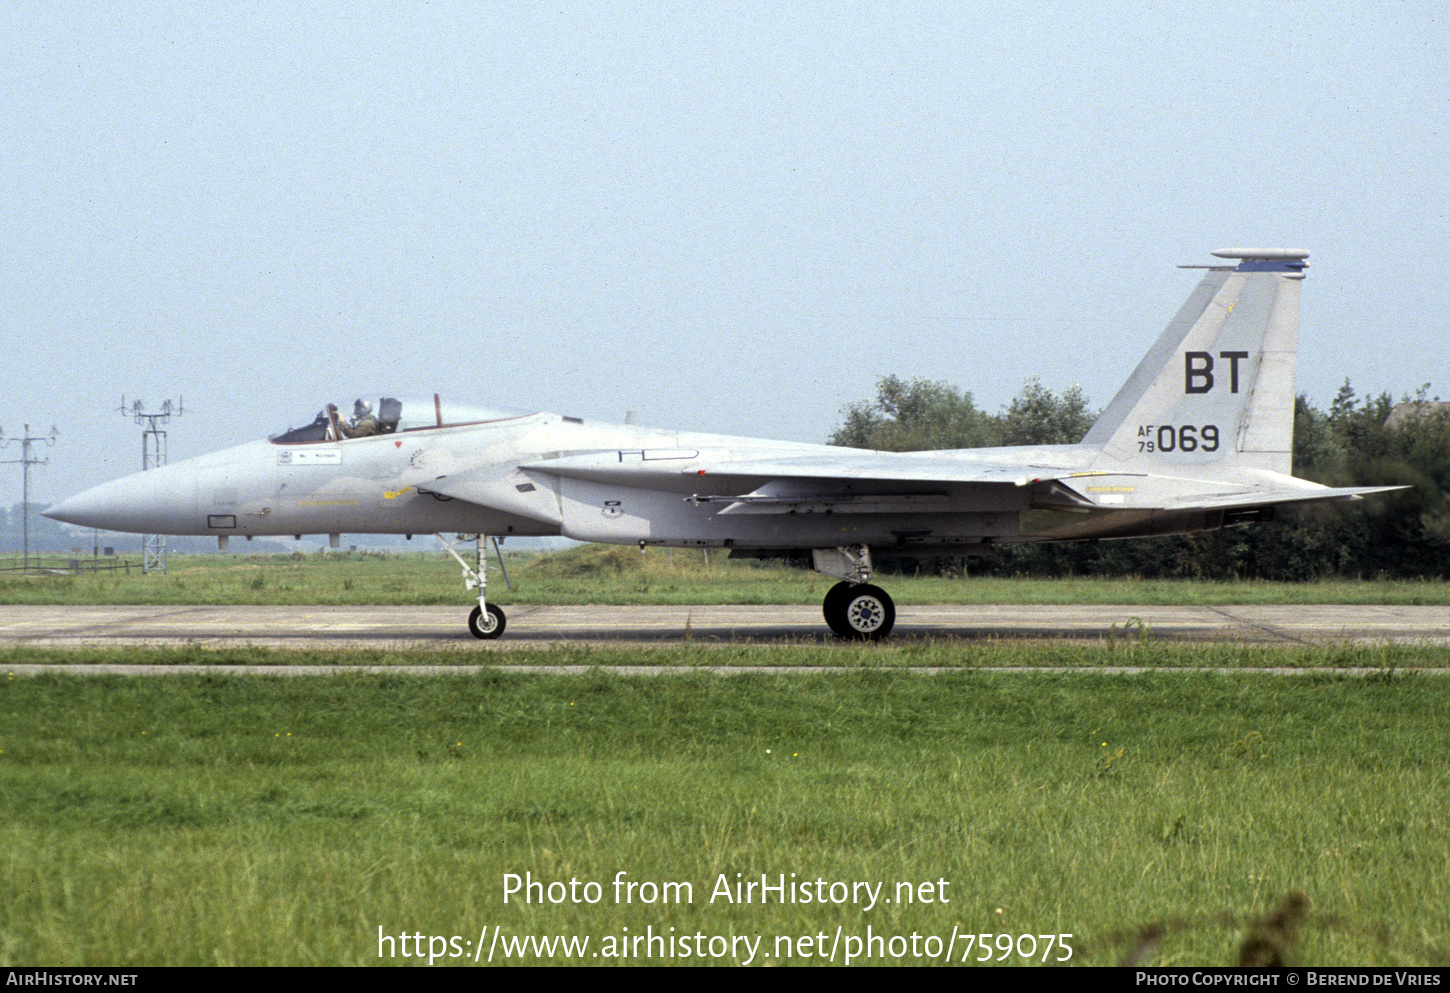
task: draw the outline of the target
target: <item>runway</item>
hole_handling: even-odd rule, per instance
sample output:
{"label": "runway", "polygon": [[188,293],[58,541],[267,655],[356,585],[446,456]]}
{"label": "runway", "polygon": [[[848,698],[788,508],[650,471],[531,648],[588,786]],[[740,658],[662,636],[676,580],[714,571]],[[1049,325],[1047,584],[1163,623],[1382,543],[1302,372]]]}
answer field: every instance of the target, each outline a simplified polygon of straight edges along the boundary
{"label": "runway", "polygon": [[[0,606],[0,646],[58,648],[117,646],[256,646],[287,649],[327,650],[412,648],[494,652],[568,644],[663,647],[685,644],[843,644],[826,630],[819,606],[509,606],[506,632],[499,641],[477,641],[466,632],[467,604],[447,606]],[[899,606],[892,642],[1049,639],[1085,642],[1143,638],[1172,642],[1230,642],[1264,644],[1450,644],[1450,606],[1186,606],[912,606]]]}

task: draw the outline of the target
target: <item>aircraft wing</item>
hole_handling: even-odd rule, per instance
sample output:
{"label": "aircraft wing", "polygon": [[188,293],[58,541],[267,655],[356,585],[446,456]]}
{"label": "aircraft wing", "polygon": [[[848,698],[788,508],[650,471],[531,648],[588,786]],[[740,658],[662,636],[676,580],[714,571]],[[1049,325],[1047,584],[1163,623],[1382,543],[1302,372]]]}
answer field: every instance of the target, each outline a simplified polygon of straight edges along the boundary
{"label": "aircraft wing", "polygon": [[677,449],[593,452],[525,463],[520,467],[524,470],[606,483],[648,487],[650,478],[677,480],[683,477],[729,477],[734,479],[868,481],[911,483],[1028,485],[1032,482],[1059,478],[1072,473],[1074,468],[994,459],[968,459],[917,453],[890,453],[841,448],[805,454],[756,453],[742,458],[726,454]]}
{"label": "aircraft wing", "polygon": [[[977,485],[1010,490],[1056,479],[1071,469],[996,461],[837,449],[806,453],[791,448],[782,452],[726,453],[679,449],[644,449],[566,453],[508,466],[483,467],[437,477],[419,488],[444,499],[459,499],[541,521],[561,524],[561,515],[546,478],[552,476],[606,486],[673,492],[692,504],[723,504],[721,515],[787,513],[810,504],[849,513],[904,513],[941,510],[949,498],[945,486]],[[1068,490],[1053,501],[1087,507],[1093,504]]]}
{"label": "aircraft wing", "polygon": [[[967,486],[1009,491],[1030,486],[1031,505],[1044,508],[1116,510],[1224,510],[1282,504],[1352,500],[1401,487],[1330,488],[1300,480],[1285,485],[1273,478],[1248,484],[1123,473],[1106,474],[1071,466],[1041,464],[1044,460],[1013,460],[851,450],[756,452],[742,458],[731,453],[676,449],[647,449],[566,453],[513,466],[470,470],[437,478],[423,486],[426,491],[553,523],[561,521],[557,503],[549,497],[549,475],[603,485],[673,492],[692,504],[718,504],[722,515],[789,513],[808,505],[849,513],[903,513],[948,511],[952,491]],[[1093,486],[1099,480],[1130,485]]]}

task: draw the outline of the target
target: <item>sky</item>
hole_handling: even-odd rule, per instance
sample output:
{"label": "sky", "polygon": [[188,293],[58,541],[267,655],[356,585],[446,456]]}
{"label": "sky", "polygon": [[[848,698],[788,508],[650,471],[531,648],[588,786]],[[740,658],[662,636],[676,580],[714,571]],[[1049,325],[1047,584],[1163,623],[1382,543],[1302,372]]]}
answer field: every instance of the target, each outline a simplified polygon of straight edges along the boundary
{"label": "sky", "polygon": [[[1324,408],[1347,377],[1361,394],[1450,391],[1445,325],[1450,287],[1437,262],[1450,234],[1450,14],[1431,2],[1272,2],[881,3],[681,2],[55,3],[0,0],[0,71],[3,75],[0,424],[5,436],[60,431],[32,476],[32,499],[44,503],[140,468],[141,430],[119,407],[181,400],[185,413],[168,424],[171,461],[259,438],[365,392],[451,399],[690,430],[822,442],[882,376],[923,377],[967,389],[985,411],[999,412],[1032,376],[1053,391],[1079,384],[1094,407],[1105,405],[1196,283],[1210,251],[1236,245],[1295,247],[1312,252],[1303,297],[1298,390]],[[21,467],[0,464],[0,492],[20,501]]]}

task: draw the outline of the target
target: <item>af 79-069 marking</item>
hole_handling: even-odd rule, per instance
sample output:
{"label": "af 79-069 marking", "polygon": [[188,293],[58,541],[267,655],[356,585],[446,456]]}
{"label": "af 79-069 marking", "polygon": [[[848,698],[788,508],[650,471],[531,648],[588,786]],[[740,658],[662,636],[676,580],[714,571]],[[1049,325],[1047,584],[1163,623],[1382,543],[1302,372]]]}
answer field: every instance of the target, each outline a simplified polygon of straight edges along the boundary
{"label": "af 79-069 marking", "polygon": [[1095,540],[1189,533],[1270,519],[1278,505],[1350,499],[1395,487],[1329,488],[1290,475],[1299,296],[1306,251],[1238,248],[1212,253],[1229,263],[1211,265],[1188,300],[1079,444],[895,453],[598,423],[551,414],[464,407],[386,396],[325,405],[312,420],[268,438],[98,486],[48,509],[46,516],[87,527],[155,534],[230,536],[381,533],[458,533],[477,543],[471,564],[446,543],[478,598],[468,626],[481,639],[504,631],[504,613],[486,598],[486,537],[559,534],[584,541],[650,546],[723,548],[745,557],[809,556],[816,571],[838,580],[822,604],[826,624],[844,638],[877,639],[889,633],[896,617],[891,597],[873,584],[873,555],[912,556],[973,553],[997,543]]}

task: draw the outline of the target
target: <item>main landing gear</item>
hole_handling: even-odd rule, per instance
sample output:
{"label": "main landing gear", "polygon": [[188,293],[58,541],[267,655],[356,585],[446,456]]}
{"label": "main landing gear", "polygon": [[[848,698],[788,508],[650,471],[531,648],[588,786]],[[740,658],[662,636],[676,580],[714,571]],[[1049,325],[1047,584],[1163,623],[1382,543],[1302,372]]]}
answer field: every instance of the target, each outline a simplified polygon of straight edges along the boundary
{"label": "main landing gear", "polygon": [[507,585],[512,589],[496,540],[483,535],[458,535],[458,542],[465,542],[471,540],[475,543],[475,565],[471,565],[461,557],[450,543],[440,534],[434,534],[445,548],[461,565],[466,589],[477,589],[478,605],[473,608],[468,619],[468,629],[474,637],[483,640],[496,639],[503,634],[506,624],[505,613],[500,607],[486,602],[486,563],[485,542],[491,540]]}
{"label": "main landing gear", "polygon": [[885,591],[869,583],[873,572],[869,548],[865,545],[813,550],[813,567],[824,575],[842,580],[829,590],[823,602],[823,613],[826,623],[835,634],[843,638],[874,641],[886,637],[895,625],[895,604]]}
{"label": "main landing gear", "polygon": [[887,636],[894,625],[895,609],[893,601],[884,590],[870,584],[854,584],[844,581],[831,588],[823,601],[823,612],[826,623],[837,636],[857,640],[878,640]]}

